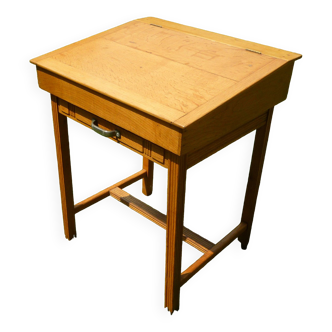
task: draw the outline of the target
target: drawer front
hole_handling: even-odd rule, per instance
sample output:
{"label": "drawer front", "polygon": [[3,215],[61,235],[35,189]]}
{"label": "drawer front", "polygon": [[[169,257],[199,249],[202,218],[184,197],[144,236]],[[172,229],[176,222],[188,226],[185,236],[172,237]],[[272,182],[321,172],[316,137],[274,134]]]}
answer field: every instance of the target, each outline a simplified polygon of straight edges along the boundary
{"label": "drawer front", "polygon": [[118,130],[121,134],[121,138],[116,138],[110,137],[111,139],[139,152],[143,153],[143,139],[138,136],[115,125],[96,116],[80,108],[75,106],[75,119],[84,124],[91,127],[92,119],[96,119],[99,127],[102,129],[109,131],[114,130]]}
{"label": "drawer front", "polygon": [[80,123],[90,128],[92,123],[92,119],[97,119],[98,127],[102,129],[107,131],[116,130],[120,132],[121,136],[120,138],[112,137],[108,137],[118,143],[127,147],[136,152],[145,156],[155,162],[167,168],[168,163],[168,159],[166,157],[166,153],[164,149],[116,125],[80,108],[69,103],[59,98],[58,99],[58,109],[60,113],[75,120]]}
{"label": "drawer front", "polygon": [[144,147],[142,138],[130,132],[92,114],[78,107],[68,103],[61,99],[59,99],[58,108],[59,112],[64,115],[69,116],[79,122],[91,128],[92,119],[96,119],[99,127],[102,129],[110,131],[111,130],[118,130],[121,134],[121,138],[115,138],[111,137],[109,138],[138,152],[143,153],[143,147]]}

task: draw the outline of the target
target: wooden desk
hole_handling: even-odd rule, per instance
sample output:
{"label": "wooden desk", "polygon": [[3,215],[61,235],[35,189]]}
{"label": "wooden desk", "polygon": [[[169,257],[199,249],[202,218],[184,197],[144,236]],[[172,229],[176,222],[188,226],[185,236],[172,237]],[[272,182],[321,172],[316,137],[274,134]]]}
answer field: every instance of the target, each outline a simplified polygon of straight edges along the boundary
{"label": "wooden desk", "polygon": [[[165,305],[171,313],[179,308],[180,287],[234,240],[238,238],[244,250],[248,245],[274,106],[286,99],[294,62],[302,55],[150,17],[130,22],[31,60],[37,67],[39,86],[51,94],[65,234],[69,240],[76,236],[75,214],[106,197],[111,196],[166,229],[166,260]],[[216,244],[211,242],[183,226],[186,176],[187,169],[254,130],[256,134],[250,171],[241,222],[237,227]],[[132,176],[74,205],[67,128],[67,117],[89,127],[143,156],[143,169]],[[168,193],[167,216],[154,209],[125,192],[123,188],[141,179],[145,196],[152,194],[154,162],[168,169]],[[202,256],[181,274],[182,240],[203,252]]]}

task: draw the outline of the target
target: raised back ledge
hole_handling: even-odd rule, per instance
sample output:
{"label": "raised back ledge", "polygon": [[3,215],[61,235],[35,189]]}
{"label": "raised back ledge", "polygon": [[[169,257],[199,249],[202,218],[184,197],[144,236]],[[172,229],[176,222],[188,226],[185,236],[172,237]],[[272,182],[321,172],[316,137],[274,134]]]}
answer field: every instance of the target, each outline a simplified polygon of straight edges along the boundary
{"label": "raised back ledge", "polygon": [[297,61],[303,59],[303,54],[293,51],[285,50],[277,47],[259,43],[241,38],[241,37],[230,36],[223,33],[218,32],[195,27],[182,23],[171,21],[170,20],[153,16],[146,16],[141,18],[135,19],[141,22],[148,24],[153,24],[160,25],[164,28],[180,31],[192,34],[192,35],[208,39],[217,41],[225,44],[260,52],[263,54],[280,59],[288,61]]}

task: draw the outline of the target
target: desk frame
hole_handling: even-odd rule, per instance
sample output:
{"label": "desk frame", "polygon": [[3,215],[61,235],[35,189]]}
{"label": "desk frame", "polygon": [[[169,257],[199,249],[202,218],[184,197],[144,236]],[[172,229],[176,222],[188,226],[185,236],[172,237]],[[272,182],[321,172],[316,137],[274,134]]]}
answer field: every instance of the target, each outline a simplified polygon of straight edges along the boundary
{"label": "desk frame", "polygon": [[[249,241],[257,198],[273,112],[273,108],[268,109],[264,114],[248,122],[237,129],[194,152],[180,156],[170,151],[165,154],[169,161],[162,166],[168,168],[168,189],[167,216],[152,208],[122,190],[127,186],[142,179],[142,190],[145,195],[151,195],[153,186],[153,168],[154,162],[143,155],[143,166],[142,170],[131,176],[74,205],[69,146],[67,122],[67,116],[59,113],[59,106],[61,99],[51,94],[53,119],[58,165],[65,236],[69,240],[76,236],[75,214],[93,204],[109,196],[113,197],[162,227],[166,229],[166,266],[165,289],[165,306],[172,314],[174,310],[179,310],[180,288],[193,276],[226,247],[237,238],[241,243],[242,249],[246,249]],[[185,197],[186,175],[188,169],[223,148],[254,130],[256,133],[248,181],[242,215],[240,224],[216,244],[211,242],[183,226]],[[202,256],[181,274],[182,240],[204,253]]]}

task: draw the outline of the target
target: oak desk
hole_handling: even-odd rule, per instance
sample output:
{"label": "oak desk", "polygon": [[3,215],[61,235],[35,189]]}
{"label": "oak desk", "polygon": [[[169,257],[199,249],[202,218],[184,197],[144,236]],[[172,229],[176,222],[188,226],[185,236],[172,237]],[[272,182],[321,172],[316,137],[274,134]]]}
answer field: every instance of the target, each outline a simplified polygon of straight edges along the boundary
{"label": "oak desk", "polygon": [[[65,236],[69,240],[76,236],[75,214],[106,197],[111,196],[166,229],[166,260],[165,305],[171,313],[179,308],[180,287],[235,239],[239,239],[242,249],[246,249],[250,234],[274,106],[286,99],[294,62],[302,55],[150,17],[130,22],[31,60],[37,67],[39,87],[51,93],[54,127],[59,173]],[[256,134],[249,177],[241,221],[237,227],[216,244],[211,242],[183,226],[186,175],[187,169],[254,130]],[[84,125],[143,156],[143,167],[138,173],[74,205],[67,128],[67,117]],[[167,216],[154,209],[125,192],[123,188],[141,179],[145,196],[152,193],[154,162],[168,169],[168,193]],[[185,271],[181,273],[182,240],[201,251],[203,255]]]}

